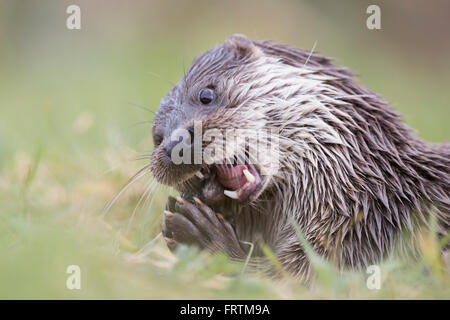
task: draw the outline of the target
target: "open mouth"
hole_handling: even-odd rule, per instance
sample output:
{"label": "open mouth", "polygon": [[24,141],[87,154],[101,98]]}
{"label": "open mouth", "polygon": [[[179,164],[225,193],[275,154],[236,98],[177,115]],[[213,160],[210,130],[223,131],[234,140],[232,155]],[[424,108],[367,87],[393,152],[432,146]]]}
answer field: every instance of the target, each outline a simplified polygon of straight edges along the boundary
{"label": "open mouth", "polygon": [[223,165],[219,165],[207,166],[196,172],[195,176],[201,181],[203,182],[203,196],[212,202],[224,199],[224,196],[243,202],[249,199],[250,196],[258,189],[261,184],[262,178],[254,165],[248,164],[225,164]]}

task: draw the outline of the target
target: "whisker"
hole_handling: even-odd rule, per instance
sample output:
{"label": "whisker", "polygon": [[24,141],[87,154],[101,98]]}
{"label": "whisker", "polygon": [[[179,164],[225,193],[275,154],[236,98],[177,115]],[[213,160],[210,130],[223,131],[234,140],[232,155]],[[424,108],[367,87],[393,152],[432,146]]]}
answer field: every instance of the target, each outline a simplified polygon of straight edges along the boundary
{"label": "whisker", "polygon": [[127,182],[116,195],[106,206],[101,216],[102,220],[110,210],[111,208],[122,194],[134,183],[147,174],[150,173],[149,166],[148,164],[142,168],[132,177]]}
{"label": "whisker", "polygon": [[303,66],[303,68],[305,68],[311,57],[314,51],[317,44],[317,40],[316,40],[313,46],[313,47],[310,52],[308,57]]}
{"label": "whisker", "polygon": [[112,172],[125,164],[127,164],[131,162],[143,160],[149,160],[151,155],[152,154],[144,154],[140,156],[139,157],[126,159],[114,166],[109,169],[106,170],[101,174],[105,175]]}
{"label": "whisker", "polygon": [[123,165],[125,164],[123,162],[114,166],[109,169],[106,170],[101,174],[106,175],[116,170]]}
{"label": "whisker", "polygon": [[151,121],[146,120],[148,121],[142,121],[134,123],[129,126],[129,128],[132,128],[139,125],[151,125],[154,123]]}
{"label": "whisker", "polygon": [[145,111],[148,112],[152,113],[154,116],[156,113],[156,112],[148,108],[147,106],[139,104],[132,102],[128,102],[128,104],[129,104],[140,109]]}
{"label": "whisker", "polygon": [[142,208],[146,208],[143,210],[149,210],[151,207],[155,198],[155,196],[158,192],[158,190],[161,185],[157,183],[155,187],[153,187],[153,190],[148,193],[145,200],[143,205]]}
{"label": "whisker", "polygon": [[342,95],[334,97],[337,99],[353,98],[357,97],[362,98],[378,98],[376,95],[372,94],[349,94],[347,95]]}
{"label": "whisker", "polygon": [[135,158],[131,159],[131,161],[137,161],[146,160],[150,160],[151,154],[144,154],[146,155],[142,155]]}
{"label": "whisker", "polygon": [[187,88],[187,83],[186,76],[187,72],[186,71],[186,67],[184,57],[182,58],[183,74],[184,72],[183,81],[186,88]]}
{"label": "whisker", "polygon": [[154,243],[162,236],[162,232],[160,232],[151,240],[144,245],[139,251],[135,253],[135,256],[140,256],[144,257],[148,255]]}
{"label": "whisker", "polygon": [[144,192],[143,193],[139,199],[133,211],[128,223],[126,231],[126,234],[128,234],[135,216],[139,206],[149,192],[153,189],[157,182],[152,178],[147,185]]}
{"label": "whisker", "polygon": [[163,80],[170,84],[171,86],[175,86],[176,84],[166,78],[165,78],[158,74],[154,72],[153,72],[150,71],[146,73],[149,75],[151,75],[156,77],[160,79],[161,80]]}

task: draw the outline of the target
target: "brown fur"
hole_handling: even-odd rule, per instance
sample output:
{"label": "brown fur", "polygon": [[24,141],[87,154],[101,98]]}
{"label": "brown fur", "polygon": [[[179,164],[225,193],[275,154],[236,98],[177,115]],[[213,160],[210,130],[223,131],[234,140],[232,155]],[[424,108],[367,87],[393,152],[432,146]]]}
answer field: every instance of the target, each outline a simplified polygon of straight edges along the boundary
{"label": "brown fur", "polygon": [[[378,96],[355,81],[352,74],[346,69],[332,64],[329,59],[296,48],[265,41],[251,41],[241,35],[233,35],[221,46],[215,47],[198,58],[192,65],[185,76],[162,101],[154,122],[154,131],[165,140],[176,127],[187,126],[195,119],[202,121],[205,128],[278,128],[281,139],[280,158],[281,168],[279,173],[264,178],[263,186],[256,197],[244,204],[228,199],[212,209],[229,217],[238,241],[256,244],[263,242],[270,247],[285,269],[297,277],[305,279],[310,276],[310,265],[289,219],[291,214],[307,239],[321,256],[334,262],[342,268],[359,268],[378,262],[393,252],[396,243],[405,254],[416,254],[414,236],[421,227],[428,227],[431,215],[437,219],[440,234],[446,234],[450,229],[450,145],[432,145],[414,136],[398,115]],[[161,163],[163,144],[155,147],[151,164],[153,175],[161,182],[172,185],[185,194],[202,194],[191,177],[200,166],[177,166]],[[219,93],[218,107],[191,113],[186,112],[186,104],[195,109],[196,91],[212,83]],[[258,262],[262,253],[257,245],[253,261]],[[226,244],[215,245],[226,251]]]}

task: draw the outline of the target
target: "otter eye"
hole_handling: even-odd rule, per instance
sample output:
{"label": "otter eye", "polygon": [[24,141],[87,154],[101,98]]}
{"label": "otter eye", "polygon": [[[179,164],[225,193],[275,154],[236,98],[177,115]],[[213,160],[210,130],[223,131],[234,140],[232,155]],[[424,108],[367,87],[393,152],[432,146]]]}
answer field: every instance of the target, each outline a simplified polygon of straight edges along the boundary
{"label": "otter eye", "polygon": [[154,146],[155,148],[159,146],[162,142],[163,141],[163,137],[161,135],[157,134],[153,134],[153,138]]}
{"label": "otter eye", "polygon": [[208,105],[212,103],[216,99],[216,95],[213,89],[209,88],[205,88],[199,91],[199,98],[200,102],[204,105]]}

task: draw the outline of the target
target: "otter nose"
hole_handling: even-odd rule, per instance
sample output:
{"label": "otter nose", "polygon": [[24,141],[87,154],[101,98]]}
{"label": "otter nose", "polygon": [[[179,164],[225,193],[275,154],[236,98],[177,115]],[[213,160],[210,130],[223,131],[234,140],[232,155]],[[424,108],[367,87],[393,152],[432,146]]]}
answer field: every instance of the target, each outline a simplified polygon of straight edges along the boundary
{"label": "otter nose", "polygon": [[194,151],[193,145],[194,141],[194,132],[193,128],[189,128],[185,129],[179,129],[173,132],[169,141],[165,145],[165,153],[168,160],[175,164],[192,164]]}

